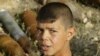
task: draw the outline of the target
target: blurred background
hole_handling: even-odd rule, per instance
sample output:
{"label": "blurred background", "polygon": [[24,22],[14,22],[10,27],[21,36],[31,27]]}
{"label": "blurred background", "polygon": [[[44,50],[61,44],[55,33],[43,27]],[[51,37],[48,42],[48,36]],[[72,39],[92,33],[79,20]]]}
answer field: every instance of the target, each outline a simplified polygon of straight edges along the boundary
{"label": "blurred background", "polygon": [[[100,0],[0,0],[0,9],[4,9],[8,10],[13,17],[15,17],[15,19],[14,19],[21,28],[23,31],[24,32],[28,35],[27,36],[31,37],[30,34],[30,33],[25,26],[25,25],[22,19],[22,15],[25,11],[30,10],[34,11],[34,13],[37,13],[40,8],[44,5],[51,2],[61,2],[67,4],[70,8],[71,9],[75,20],[74,21],[74,25],[76,28],[77,33],[75,37],[72,39],[71,44],[71,48],[73,55],[74,56],[100,56]],[[34,45],[35,41],[33,41],[33,45],[35,52],[37,55],[34,56],[38,56],[38,50],[35,48],[37,48],[35,44]],[[2,55],[3,52],[3,56],[5,52],[4,51],[0,51]],[[0,24],[0,28],[1,26],[3,30],[4,28],[5,29],[4,27],[3,29],[2,24]],[[0,32],[1,31],[2,31],[1,29]],[[32,39],[34,39],[33,37]]]}

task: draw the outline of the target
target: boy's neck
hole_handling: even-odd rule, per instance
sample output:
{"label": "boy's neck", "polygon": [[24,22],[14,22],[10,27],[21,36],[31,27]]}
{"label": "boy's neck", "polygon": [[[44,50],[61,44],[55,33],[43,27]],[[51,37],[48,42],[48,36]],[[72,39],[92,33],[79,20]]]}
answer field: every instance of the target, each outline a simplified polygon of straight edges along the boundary
{"label": "boy's neck", "polygon": [[67,45],[64,47],[63,47],[62,51],[61,51],[54,56],[72,56],[71,53],[70,46],[67,42]]}

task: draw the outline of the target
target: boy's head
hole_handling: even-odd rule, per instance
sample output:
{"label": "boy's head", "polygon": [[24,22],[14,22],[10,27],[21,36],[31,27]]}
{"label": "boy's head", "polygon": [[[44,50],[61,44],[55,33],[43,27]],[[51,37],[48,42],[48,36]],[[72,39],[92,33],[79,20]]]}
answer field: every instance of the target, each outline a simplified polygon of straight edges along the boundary
{"label": "boy's head", "polygon": [[[37,30],[37,37],[38,43],[41,53],[45,54],[44,55],[44,56],[55,55],[61,55],[61,56],[65,55],[65,52],[64,51],[69,51],[69,50],[71,48],[69,48],[69,43],[72,38],[74,34],[73,22],[73,18],[72,13],[68,6],[62,3],[54,2],[53,3],[49,3],[47,4],[43,7],[42,7],[38,13],[37,18],[38,25],[37,28],[38,32]],[[66,50],[67,47],[68,49],[68,50]]]}
{"label": "boy's head", "polygon": [[72,26],[73,22],[73,16],[71,10],[70,11],[69,7],[62,3],[54,2],[52,3],[50,3],[43,7],[41,9],[38,14],[37,21],[39,21],[43,22],[41,21],[46,22],[51,22],[51,23],[56,21],[57,20],[61,17],[62,22],[66,25],[64,26],[68,25]]}

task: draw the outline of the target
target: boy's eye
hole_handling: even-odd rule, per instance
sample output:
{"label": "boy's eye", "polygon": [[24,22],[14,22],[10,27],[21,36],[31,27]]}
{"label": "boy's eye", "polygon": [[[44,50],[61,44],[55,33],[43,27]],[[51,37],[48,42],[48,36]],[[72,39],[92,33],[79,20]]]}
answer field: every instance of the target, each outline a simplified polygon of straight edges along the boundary
{"label": "boy's eye", "polygon": [[51,33],[58,32],[55,30],[50,30]]}
{"label": "boy's eye", "polygon": [[43,29],[38,28],[37,30],[39,33],[43,32]]}

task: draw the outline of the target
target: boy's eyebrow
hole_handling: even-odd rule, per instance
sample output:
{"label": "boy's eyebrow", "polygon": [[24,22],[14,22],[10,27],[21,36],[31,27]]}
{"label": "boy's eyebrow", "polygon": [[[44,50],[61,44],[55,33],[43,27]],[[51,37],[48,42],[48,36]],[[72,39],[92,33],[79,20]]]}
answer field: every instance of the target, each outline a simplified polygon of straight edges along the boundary
{"label": "boy's eyebrow", "polygon": [[46,28],[49,29],[55,29],[53,28]]}
{"label": "boy's eyebrow", "polygon": [[[39,29],[43,29],[41,27],[37,26],[36,28]],[[45,28],[48,29],[56,29],[54,28]]]}

